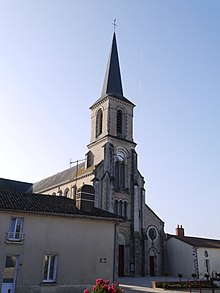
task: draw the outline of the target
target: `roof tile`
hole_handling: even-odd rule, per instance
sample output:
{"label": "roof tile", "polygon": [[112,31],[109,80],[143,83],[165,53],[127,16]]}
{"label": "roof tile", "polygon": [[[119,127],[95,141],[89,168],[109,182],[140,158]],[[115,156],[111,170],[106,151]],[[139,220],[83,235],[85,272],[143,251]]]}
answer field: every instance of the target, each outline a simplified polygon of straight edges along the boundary
{"label": "roof tile", "polygon": [[25,193],[12,191],[8,191],[0,190],[0,210],[26,211],[52,214],[69,215],[76,215],[96,217],[116,219],[123,220],[123,218],[115,214],[94,207],[90,212],[85,212],[78,209],[75,205],[73,200],[65,197],[56,196],[40,194],[29,193]]}

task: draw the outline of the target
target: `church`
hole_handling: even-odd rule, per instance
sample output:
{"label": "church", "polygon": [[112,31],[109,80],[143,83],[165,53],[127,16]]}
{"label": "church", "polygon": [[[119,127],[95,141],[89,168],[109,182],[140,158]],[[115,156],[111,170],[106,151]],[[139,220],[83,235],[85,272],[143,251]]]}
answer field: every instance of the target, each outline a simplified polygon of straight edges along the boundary
{"label": "church", "polygon": [[124,218],[124,221],[117,226],[116,239],[116,256],[115,265],[116,275],[121,276],[131,276],[162,275],[166,270],[166,243],[164,229],[164,223],[150,208],[145,202],[145,183],[144,178],[138,170],[138,155],[135,150],[136,144],[133,138],[133,115],[135,104],[124,96],[120,68],[116,37],[114,33],[102,89],[101,96],[90,106],[91,114],[91,135],[87,153],[85,155],[85,160],[77,162],[75,166],[33,184],[33,193],[49,194],[53,196],[63,196],[72,199],[77,205],[78,195],[78,190],[84,185],[92,185],[95,191],[94,200],[95,207],[118,215]]}

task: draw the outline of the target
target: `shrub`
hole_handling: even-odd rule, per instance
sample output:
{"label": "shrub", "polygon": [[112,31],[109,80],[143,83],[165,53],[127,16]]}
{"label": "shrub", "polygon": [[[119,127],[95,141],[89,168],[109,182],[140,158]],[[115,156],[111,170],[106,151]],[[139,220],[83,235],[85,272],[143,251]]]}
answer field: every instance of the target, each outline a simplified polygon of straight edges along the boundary
{"label": "shrub", "polygon": [[107,280],[104,281],[104,280],[100,278],[96,280],[96,283],[92,290],[89,290],[88,288],[84,290],[84,293],[124,293],[124,290],[120,288],[119,284],[117,281],[116,284],[109,284],[111,283]]}
{"label": "shrub", "polygon": [[163,275],[165,276],[166,280],[167,283],[168,275],[170,275],[166,272],[165,271]]}
{"label": "shrub", "polygon": [[204,281],[192,281],[172,282],[154,282],[154,286],[153,288],[173,289],[182,289],[193,288],[197,289],[202,288],[214,288],[218,287],[209,280],[209,281],[202,280]]}
{"label": "shrub", "polygon": [[183,276],[180,272],[178,275],[178,276],[180,280],[180,283]]}

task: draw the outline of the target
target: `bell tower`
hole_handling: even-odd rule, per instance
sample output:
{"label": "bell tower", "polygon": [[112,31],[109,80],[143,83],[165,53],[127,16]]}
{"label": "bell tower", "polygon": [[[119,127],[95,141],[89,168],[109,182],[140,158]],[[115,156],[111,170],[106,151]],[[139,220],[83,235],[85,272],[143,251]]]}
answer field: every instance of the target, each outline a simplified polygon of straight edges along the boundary
{"label": "bell tower", "polygon": [[135,147],[136,145],[133,140],[133,110],[135,106],[131,101],[124,97],[120,70],[118,52],[115,32],[113,36],[111,49],[108,61],[104,80],[101,95],[101,97],[90,107],[91,111],[91,138],[90,143],[88,146],[88,155],[93,157],[93,164],[97,164],[104,159],[104,152],[103,147],[107,142],[111,143],[115,147],[120,145],[125,146],[129,153],[130,149]]}

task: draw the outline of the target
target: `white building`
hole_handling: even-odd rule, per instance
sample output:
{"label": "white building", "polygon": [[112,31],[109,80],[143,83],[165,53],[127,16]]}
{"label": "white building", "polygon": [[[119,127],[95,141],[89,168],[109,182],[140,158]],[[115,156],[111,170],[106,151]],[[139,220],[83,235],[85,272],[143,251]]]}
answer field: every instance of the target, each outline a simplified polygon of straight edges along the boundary
{"label": "white building", "polygon": [[213,272],[220,272],[220,240],[208,239],[204,238],[194,237],[185,236],[183,227],[178,225],[176,229],[176,235],[167,234],[167,241],[168,263],[168,271],[171,276],[177,276],[180,272],[184,278],[192,278],[192,274],[196,274],[200,278],[204,278],[205,273],[211,276]]}
{"label": "white building", "polygon": [[81,292],[89,285],[93,286],[97,278],[102,278],[114,281],[116,272],[115,257],[116,227],[123,219],[117,215],[98,209],[94,207],[94,190],[92,186],[84,185],[77,195],[77,202],[76,206],[72,200],[64,197],[0,190],[0,287],[1,293],[43,293],[60,292],[64,293]]}

